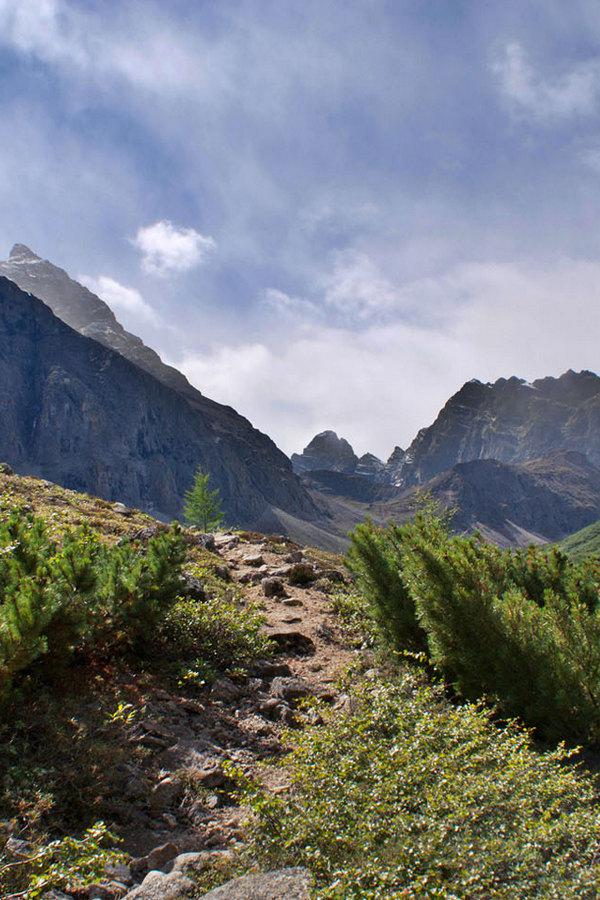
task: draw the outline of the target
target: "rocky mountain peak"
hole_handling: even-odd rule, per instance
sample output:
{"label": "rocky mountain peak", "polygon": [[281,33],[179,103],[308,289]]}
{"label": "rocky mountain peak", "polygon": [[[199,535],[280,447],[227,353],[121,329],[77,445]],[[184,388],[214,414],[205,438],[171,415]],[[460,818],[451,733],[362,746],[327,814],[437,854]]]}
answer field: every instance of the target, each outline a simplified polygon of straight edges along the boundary
{"label": "rocky mountain peak", "polygon": [[167,385],[186,395],[190,399],[201,398],[201,393],[191,386],[183,374],[163,362],[155,351],[145,345],[140,338],[128,332],[118,321],[109,306],[98,296],[70,277],[66,271],[39,256],[24,244],[15,243],[8,259],[0,263],[0,273],[15,283],[22,290],[32,294],[43,301],[66,324],[83,334],[116,351]]}
{"label": "rocky mountain peak", "polygon": [[316,435],[304,449],[302,454],[292,454],[292,464],[296,472],[300,473],[317,470],[325,470],[350,473],[354,472],[359,461],[353,449],[347,440],[339,437],[334,431],[326,430]]}

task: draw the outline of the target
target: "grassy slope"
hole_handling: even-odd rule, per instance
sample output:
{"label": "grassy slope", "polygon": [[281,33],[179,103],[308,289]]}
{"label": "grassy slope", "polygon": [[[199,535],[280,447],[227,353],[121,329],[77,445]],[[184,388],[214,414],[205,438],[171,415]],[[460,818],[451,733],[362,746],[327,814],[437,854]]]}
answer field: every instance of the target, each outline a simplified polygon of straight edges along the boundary
{"label": "grassy slope", "polygon": [[600,520],[571,535],[562,541],[559,546],[562,550],[577,560],[586,557],[600,557]]}

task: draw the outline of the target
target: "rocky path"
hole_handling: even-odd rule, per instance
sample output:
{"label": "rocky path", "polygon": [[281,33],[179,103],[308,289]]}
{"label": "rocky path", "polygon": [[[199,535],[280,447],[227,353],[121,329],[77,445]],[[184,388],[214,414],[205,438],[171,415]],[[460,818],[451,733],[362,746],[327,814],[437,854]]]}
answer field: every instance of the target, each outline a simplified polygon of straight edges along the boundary
{"label": "rocky path", "polygon": [[[130,822],[125,838],[125,848],[136,857],[130,868],[113,873],[112,895],[140,899],[184,896],[185,868],[206,865],[207,853],[235,848],[243,838],[244,811],[237,807],[223,763],[232,762],[248,774],[256,774],[259,762],[281,752],[280,736],[284,727],[300,727],[312,714],[296,711],[303,698],[315,696],[335,705],[345,702],[337,687],[338,677],[355,658],[331,609],[328,591],[345,577],[343,572],[314,557],[308,559],[301,548],[287,541],[254,535],[218,534],[209,544],[218,555],[223,577],[243,587],[242,604],[259,603],[266,618],[265,630],[275,640],[277,651],[272,658],[260,662],[242,679],[221,678],[192,700],[187,694],[128,685],[139,692],[139,705],[128,728],[128,739],[137,750],[129,766],[126,796],[116,801],[117,812],[122,812],[125,804]],[[267,786],[278,793],[286,790],[286,770],[270,766]]]}

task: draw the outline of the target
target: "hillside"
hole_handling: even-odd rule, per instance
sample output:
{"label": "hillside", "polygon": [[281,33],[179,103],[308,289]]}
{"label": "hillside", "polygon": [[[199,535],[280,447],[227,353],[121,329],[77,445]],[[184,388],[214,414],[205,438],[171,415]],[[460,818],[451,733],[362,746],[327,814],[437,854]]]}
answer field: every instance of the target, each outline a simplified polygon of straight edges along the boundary
{"label": "hillside", "polygon": [[5,422],[0,437],[0,457],[23,473],[34,473],[70,488],[95,494],[168,517],[178,516],[184,491],[190,486],[196,466],[204,466],[221,492],[224,510],[231,523],[282,531],[275,512],[282,509],[291,520],[317,518],[316,506],[291,470],[289,460],[265,437],[234,411],[204,398],[191,401],[114,351],[74,331],[52,313],[46,305],[5,278],[0,278],[0,388]]}
{"label": "hillside", "polygon": [[[560,752],[540,752],[517,727],[499,728],[479,706],[453,705],[414,663],[380,662],[371,648],[378,639],[368,609],[341,558],[249,531],[205,535],[188,529],[179,536],[186,549],[176,597],[169,600],[140,645],[127,639],[137,620],[124,618],[114,633],[104,611],[92,641],[83,640],[69,655],[55,644],[62,632],[56,632],[37,662],[27,664],[14,694],[0,700],[0,890],[5,897],[113,898],[165,900],[252,897],[285,900],[332,896],[338,886],[348,898],[387,890],[417,892],[420,884],[459,896],[466,878],[475,896],[489,896],[491,885],[517,896],[542,896],[550,884],[556,897],[586,897],[598,874],[592,849],[597,843],[593,782]],[[120,562],[142,560],[169,530],[148,515],[33,478],[13,475],[0,466],[0,561],[23,559],[20,548],[7,542],[6,520],[28,522],[39,552],[41,515],[55,540],[68,540],[71,528],[86,525]],[[13,647],[0,627],[0,680]],[[93,624],[93,605],[87,609],[87,628]],[[382,842],[395,852],[381,855]]]}
{"label": "hillside", "polygon": [[596,521],[590,525],[571,535],[560,542],[560,549],[575,559],[581,559],[593,557],[600,557],[600,521]]}

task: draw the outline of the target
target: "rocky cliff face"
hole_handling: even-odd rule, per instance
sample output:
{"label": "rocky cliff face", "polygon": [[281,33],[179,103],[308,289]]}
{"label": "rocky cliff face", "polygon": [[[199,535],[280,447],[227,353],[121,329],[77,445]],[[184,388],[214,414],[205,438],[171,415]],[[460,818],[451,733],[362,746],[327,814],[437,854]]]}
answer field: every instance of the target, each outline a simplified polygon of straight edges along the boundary
{"label": "rocky cliff face", "polygon": [[36,296],[52,309],[56,316],[77,331],[116,351],[167,385],[194,399],[198,399],[201,395],[178,370],[163,363],[158,354],[144,344],[140,338],[126,331],[116,318],[109,306],[95,294],[73,279],[64,270],[41,258],[23,244],[15,244],[8,259],[0,263],[0,274],[15,282],[21,289]]}
{"label": "rocky cliff face", "polygon": [[97,341],[82,336],[56,317],[44,303],[19,289],[14,282],[0,276],[0,394],[4,419],[0,433],[0,458],[14,465],[19,472],[36,474],[66,486],[168,516],[178,515],[182,497],[198,464],[208,470],[220,492],[229,522],[250,528],[259,523],[269,529],[272,507],[306,520],[315,516],[315,505],[292,471],[288,460],[273,443],[232,410],[197,395],[192,400]]}
{"label": "rocky cliff face", "polygon": [[492,384],[484,384],[478,381],[469,382],[449,400],[431,426],[421,430],[406,452],[399,473],[399,480],[404,486],[423,483],[432,477],[458,463],[482,459],[494,459],[504,462],[522,462],[562,449],[572,449],[584,453],[591,463],[600,466],[600,378],[593,373],[569,371],[558,378],[544,378],[529,384],[519,378],[501,379]]}

